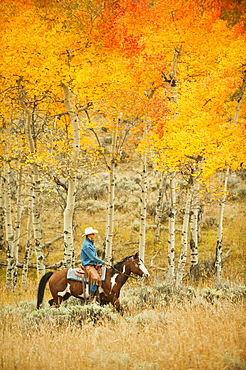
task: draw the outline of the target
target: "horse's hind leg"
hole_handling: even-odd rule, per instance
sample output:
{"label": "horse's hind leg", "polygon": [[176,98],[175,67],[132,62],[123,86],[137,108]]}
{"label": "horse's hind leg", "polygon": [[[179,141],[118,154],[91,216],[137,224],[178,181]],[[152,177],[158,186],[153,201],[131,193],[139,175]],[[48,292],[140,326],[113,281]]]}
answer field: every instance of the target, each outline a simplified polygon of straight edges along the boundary
{"label": "horse's hind leg", "polygon": [[67,292],[64,296],[59,295],[59,292],[58,295],[58,300],[57,307],[59,307],[62,302],[68,299],[71,295],[71,294]]}
{"label": "horse's hind leg", "polygon": [[60,306],[64,299],[64,297],[63,297],[58,294],[58,295],[49,301],[50,304],[52,308],[59,308],[59,306]]}
{"label": "horse's hind leg", "polygon": [[59,296],[59,292],[57,292],[53,289],[51,292],[53,298],[48,301],[50,305],[51,308],[58,308],[62,301],[62,297]]}
{"label": "horse's hind leg", "polygon": [[62,297],[58,295],[57,309],[58,307],[59,309],[59,307],[61,304],[63,300],[63,297]]}
{"label": "horse's hind leg", "polygon": [[48,304],[49,302],[51,308],[58,308],[61,302],[59,302],[59,298],[61,298],[57,296],[53,298],[48,301]]}
{"label": "horse's hind leg", "polygon": [[53,306],[54,302],[54,299],[53,298],[48,301],[48,302],[50,306]]}
{"label": "horse's hind leg", "polygon": [[67,285],[65,289],[65,290],[57,292],[57,307],[59,307],[62,302],[67,299],[71,296],[70,284],[68,282]]}

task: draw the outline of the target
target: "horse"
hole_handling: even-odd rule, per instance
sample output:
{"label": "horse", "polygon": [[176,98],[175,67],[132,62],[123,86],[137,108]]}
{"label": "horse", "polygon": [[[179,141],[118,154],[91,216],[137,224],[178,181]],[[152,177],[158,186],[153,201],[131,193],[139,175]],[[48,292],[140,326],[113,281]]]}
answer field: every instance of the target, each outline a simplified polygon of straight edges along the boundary
{"label": "horse", "polygon": [[[102,287],[99,287],[97,300],[101,306],[111,303],[119,313],[122,310],[119,301],[120,291],[122,287],[128,279],[130,277],[136,277],[131,275],[132,274],[142,277],[149,277],[149,273],[143,262],[140,258],[138,253],[124,258],[113,266],[106,269],[106,273],[104,281],[102,281]],[[50,306],[59,307],[60,304],[71,296],[79,298],[86,303],[87,297],[89,292],[88,283],[77,281],[67,279],[68,268],[53,272],[47,272],[41,279],[38,286],[37,303],[37,309],[39,309],[42,303],[46,284],[49,280],[49,288],[53,298],[49,302]]]}

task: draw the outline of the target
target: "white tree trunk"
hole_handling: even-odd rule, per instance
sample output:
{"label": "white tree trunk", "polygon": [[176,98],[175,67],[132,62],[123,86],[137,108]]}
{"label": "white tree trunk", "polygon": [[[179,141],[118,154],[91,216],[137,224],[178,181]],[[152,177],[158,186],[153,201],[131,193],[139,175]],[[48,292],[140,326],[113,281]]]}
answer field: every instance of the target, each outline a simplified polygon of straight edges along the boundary
{"label": "white tree trunk", "polygon": [[198,182],[195,183],[194,189],[193,206],[191,212],[191,216],[190,237],[190,243],[191,255],[191,259],[190,264],[191,262],[190,271],[191,279],[193,280],[197,277],[199,261],[198,256],[198,252],[199,230],[199,213],[200,209],[199,198],[199,191],[200,187]]}
{"label": "white tree trunk", "polygon": [[32,174],[32,195],[33,199],[32,204],[32,218],[33,226],[34,240],[34,244],[37,262],[37,270],[38,276],[46,274],[45,273],[45,266],[43,249],[42,234],[41,224],[40,205],[40,184],[38,167],[37,165],[33,165]]}
{"label": "white tree trunk", "polygon": [[105,253],[105,257],[106,261],[110,263],[112,262],[113,244],[114,219],[114,209],[115,187],[115,164],[112,160],[111,164],[109,176],[109,183],[108,198],[107,219],[106,226]]}
{"label": "white tree trunk", "polygon": [[157,228],[156,226],[155,237],[154,242],[157,243],[160,241],[161,221],[163,213],[163,209],[164,193],[166,186],[166,178],[164,175],[164,173],[162,173],[159,185],[157,201],[156,206],[156,214],[155,221]]}
{"label": "white tree trunk", "polygon": [[[144,262],[145,256],[146,232],[147,216],[147,156],[144,152],[142,165],[141,182],[141,193],[140,214],[140,232],[139,249],[139,253],[140,257]],[[147,124],[145,124],[144,133],[144,140],[146,139],[147,131]]]}
{"label": "white tree trunk", "polygon": [[80,149],[80,120],[77,112],[72,107],[70,100],[70,92],[68,86],[63,84],[64,98],[64,104],[71,121],[73,130],[73,160],[72,167],[73,167],[70,171],[70,176],[68,182],[68,189],[66,207],[64,213],[64,266],[67,268],[74,266],[74,253],[73,220],[75,205],[75,199],[77,188],[78,157]]}
{"label": "white tree trunk", "polygon": [[109,178],[108,201],[107,211],[106,224],[105,247],[105,258],[108,263],[112,262],[113,246],[114,219],[114,210],[115,188],[115,174],[117,151],[117,147],[118,129],[121,117],[121,114],[117,120],[116,128],[113,134],[112,141],[111,160],[110,158],[109,174],[110,174]]}
{"label": "white tree trunk", "polygon": [[[175,278],[175,233],[176,211],[176,173],[173,173],[171,183],[171,204],[169,216],[169,224],[168,247],[168,270],[167,279],[173,283]],[[170,97],[177,105],[178,101],[178,95],[176,85],[176,78],[178,62],[179,57],[182,49],[182,45],[180,45],[179,48],[175,48],[173,58],[170,75],[171,79],[169,83],[171,88],[172,94]],[[184,235],[183,237],[180,258],[181,260],[182,250],[183,247],[183,256],[185,259],[185,247],[188,248],[185,244],[185,235],[186,231],[184,229],[185,227],[183,222],[183,231]],[[177,277],[181,276],[182,272],[182,266],[179,262]],[[174,119],[177,114],[177,111],[174,115]],[[180,268],[180,274],[178,273]],[[184,223],[186,220],[184,218]],[[187,249],[186,252],[187,255]]]}
{"label": "white tree trunk", "polygon": [[229,168],[227,168],[225,172],[224,185],[224,190],[220,205],[219,212],[219,223],[217,239],[216,248],[215,268],[216,272],[216,283],[220,283],[222,276],[222,250],[223,230],[223,222],[225,206],[226,199],[227,193],[227,186],[229,175]]}
{"label": "white tree trunk", "polygon": [[193,191],[192,186],[188,186],[187,194],[186,199],[185,211],[183,220],[182,233],[181,246],[181,250],[178,263],[176,281],[176,286],[179,287],[183,284],[182,283],[185,267],[187,258],[188,242],[188,232],[189,224],[190,212],[192,196]]}
{"label": "white tree trunk", "polygon": [[12,221],[11,206],[11,200],[10,177],[10,167],[8,162],[4,162],[4,191],[5,217],[6,242],[6,257],[7,261],[6,276],[6,284],[8,288],[14,289],[14,273],[16,262],[14,258],[14,237]]}
{"label": "white tree trunk", "polygon": [[174,281],[175,275],[175,233],[176,211],[176,173],[173,173],[171,178],[170,185],[170,201],[171,199],[170,206],[169,215],[168,236],[168,266],[167,281],[171,283],[175,282]]}
{"label": "white tree trunk", "polygon": [[[35,244],[35,249],[37,264],[37,271],[38,277],[45,274],[45,268],[43,248],[42,237],[41,223],[40,204],[39,200],[40,198],[40,183],[38,167],[35,163],[32,166],[32,200],[33,198],[32,207],[32,214],[33,228]],[[25,93],[20,85],[19,98],[20,104],[23,109],[26,116],[25,123],[25,133],[29,147],[29,152],[34,155],[36,151],[35,144],[31,129],[32,116],[32,112],[28,108],[25,102]]]}
{"label": "white tree trunk", "polygon": [[26,243],[25,252],[23,260],[22,279],[22,289],[26,289],[26,286],[28,274],[28,265],[30,258],[31,254],[31,250],[32,230],[32,198],[33,197],[29,196],[27,207],[27,215],[26,234]]}
{"label": "white tree trunk", "polygon": [[74,263],[74,255],[73,224],[73,219],[75,203],[76,178],[72,178],[72,175],[68,181],[68,189],[66,207],[64,211],[64,264],[65,268],[68,268],[73,267]]}
{"label": "white tree trunk", "polygon": [[13,256],[15,261],[14,276],[13,278],[14,282],[14,286],[16,285],[17,281],[17,277],[18,271],[17,266],[18,262],[19,246],[20,238],[20,234],[21,228],[20,230],[21,222],[21,217],[23,205],[22,204],[22,185],[23,187],[22,180],[22,167],[20,166],[18,170],[17,192],[16,217],[14,227],[14,233],[13,252]]}
{"label": "white tree trunk", "polygon": [[4,211],[4,181],[3,174],[0,174],[0,250],[3,250],[4,248],[4,222],[5,218]]}

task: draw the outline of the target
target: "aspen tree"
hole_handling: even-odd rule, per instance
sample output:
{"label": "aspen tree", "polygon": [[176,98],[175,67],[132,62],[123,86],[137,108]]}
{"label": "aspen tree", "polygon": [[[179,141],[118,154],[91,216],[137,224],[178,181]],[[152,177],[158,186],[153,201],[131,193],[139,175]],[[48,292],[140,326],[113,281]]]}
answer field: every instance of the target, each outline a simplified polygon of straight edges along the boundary
{"label": "aspen tree", "polygon": [[17,174],[18,178],[17,179],[17,196],[15,217],[14,230],[13,251],[13,255],[15,262],[13,281],[14,286],[16,286],[17,280],[17,268],[19,251],[19,247],[21,228],[21,218],[23,206],[22,198],[23,182],[23,173],[22,166],[20,166],[17,170]]}
{"label": "aspen tree", "polygon": [[108,195],[107,213],[106,220],[106,224],[105,245],[105,258],[108,263],[112,262],[113,244],[114,221],[114,216],[115,186],[115,164],[114,159],[111,163],[109,174]]}
{"label": "aspen tree", "polygon": [[[27,280],[28,274],[28,265],[30,260],[31,254],[31,249],[32,243],[31,245],[32,237],[32,199],[30,190],[29,189],[28,195],[29,193],[26,210],[27,210],[27,214],[26,233],[26,240],[24,256],[23,260],[22,279],[22,289],[26,289]],[[28,187],[31,188],[30,187],[29,183],[31,182],[30,174],[29,176]]]}
{"label": "aspen tree", "polygon": [[1,169],[0,176],[0,250],[3,250],[4,248],[4,181],[3,172]]}
{"label": "aspen tree", "polygon": [[[147,154],[143,153],[141,162],[142,162],[141,183],[141,188],[140,209],[140,235],[139,233],[140,238],[139,243],[139,253],[140,257],[144,262],[145,256],[146,232],[147,216]],[[145,141],[147,134],[147,122],[145,122],[144,129],[143,138]]]}
{"label": "aspen tree", "polygon": [[198,252],[199,230],[199,216],[200,208],[199,195],[200,185],[198,181],[198,179],[194,179],[195,183],[194,187],[194,191],[191,210],[191,215],[190,220],[191,218],[190,233],[190,251],[191,249],[190,256],[190,272],[191,280],[194,281],[194,279],[198,277],[199,263]]}
{"label": "aspen tree", "polygon": [[[114,221],[114,213],[115,191],[115,177],[116,167],[118,163],[119,153],[121,149],[119,141],[118,132],[121,116],[120,114],[116,119],[116,123],[111,130],[112,139],[108,156],[103,150],[102,153],[103,162],[106,168],[109,173],[108,188],[107,206],[106,221],[106,228],[105,233],[104,248],[105,260],[110,263],[112,262],[113,254],[113,243]],[[98,144],[99,150],[103,147],[101,140],[96,129],[92,125],[90,118],[88,114],[89,125],[89,129],[94,135]]]}
{"label": "aspen tree", "polygon": [[7,261],[6,276],[6,284],[9,289],[14,289],[14,276],[16,263],[15,259],[14,250],[14,233],[12,221],[11,197],[10,176],[10,167],[9,162],[4,162],[4,195],[5,215],[6,243],[6,257]]}
{"label": "aspen tree", "polygon": [[[43,250],[42,233],[41,224],[40,201],[40,183],[39,172],[37,164],[34,162],[31,167],[32,181],[32,211],[32,221],[33,225],[34,237],[35,250],[37,262],[37,271],[38,275],[44,275],[45,271],[44,255]],[[19,101],[25,115],[25,133],[29,148],[30,155],[34,155],[36,151],[35,145],[34,134],[32,131],[31,126],[33,114],[27,106],[25,99],[25,93],[21,85],[21,78],[19,81]]]}
{"label": "aspen tree", "polygon": [[170,186],[170,205],[168,223],[169,221],[168,230],[169,230],[168,235],[168,264],[167,281],[173,283],[175,278],[175,230],[176,208],[176,174],[174,171],[171,175]]}
{"label": "aspen tree", "polygon": [[176,277],[176,285],[178,288],[182,285],[182,281],[184,273],[187,258],[188,244],[188,232],[190,216],[190,211],[192,198],[194,189],[193,188],[193,181],[192,174],[189,179],[187,187],[186,200],[184,211],[184,214],[182,228],[181,249],[179,258],[178,263]]}
{"label": "aspen tree", "polygon": [[68,182],[68,187],[66,207],[64,211],[64,266],[67,268],[74,266],[73,226],[73,220],[75,203],[75,199],[77,184],[78,158],[80,149],[80,120],[78,114],[72,107],[70,100],[70,92],[68,86],[63,84],[64,98],[64,104],[71,120],[73,129],[73,148],[72,167],[70,170]]}
{"label": "aspen tree", "polygon": [[223,195],[220,203],[219,212],[219,222],[217,239],[216,248],[215,268],[216,270],[216,283],[220,283],[222,274],[222,249],[223,229],[223,222],[225,207],[226,198],[227,190],[227,186],[229,175],[229,169],[228,167],[225,171],[224,176],[224,186]]}
{"label": "aspen tree", "polygon": [[156,202],[156,211],[155,220],[156,224],[155,239],[154,238],[155,243],[158,243],[160,241],[161,221],[163,215],[164,201],[164,194],[166,190],[167,184],[167,179],[163,172],[162,171],[159,184],[157,201]]}
{"label": "aspen tree", "polygon": [[[217,238],[216,247],[215,267],[216,273],[216,282],[218,285],[221,281],[222,275],[222,256],[223,248],[222,244],[223,236],[223,220],[224,216],[226,199],[227,195],[227,187],[230,170],[229,165],[224,172],[224,177],[223,194],[220,202],[219,211],[219,222]],[[246,82],[246,72],[244,72],[240,89],[237,99],[237,103],[235,108],[235,112],[233,120],[233,125],[238,125],[240,111],[245,92]]]}
{"label": "aspen tree", "polygon": [[106,222],[105,245],[105,257],[106,261],[110,263],[112,262],[113,246],[114,219],[114,212],[115,190],[115,172],[117,161],[117,153],[118,147],[117,149],[118,130],[120,122],[122,116],[121,113],[117,119],[116,126],[112,135],[112,145],[109,164],[108,169],[109,167],[109,174],[108,197],[107,211]]}
{"label": "aspen tree", "polygon": [[[170,191],[170,200],[171,198],[170,206],[170,210],[168,215],[169,219],[168,228],[168,267],[167,280],[173,283],[175,276],[175,240],[176,206],[176,173],[175,171],[171,174]],[[170,84],[172,98],[175,104],[178,105],[178,97],[176,85],[178,60],[182,49],[182,45],[180,45],[179,48],[174,50],[174,54],[172,63],[171,67],[170,80],[169,84]],[[174,120],[178,112],[178,107],[174,114]]]}

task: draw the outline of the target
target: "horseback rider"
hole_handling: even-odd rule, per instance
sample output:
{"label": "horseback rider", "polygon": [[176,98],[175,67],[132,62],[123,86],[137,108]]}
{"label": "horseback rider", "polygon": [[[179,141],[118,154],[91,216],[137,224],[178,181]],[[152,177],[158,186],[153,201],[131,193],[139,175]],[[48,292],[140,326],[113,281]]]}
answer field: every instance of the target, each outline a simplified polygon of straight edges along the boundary
{"label": "horseback rider", "polygon": [[109,266],[109,264],[103,260],[98,257],[96,249],[94,245],[95,234],[99,231],[91,227],[87,227],[84,232],[83,236],[87,236],[82,246],[81,252],[80,256],[81,256],[82,265],[85,269],[86,273],[87,272],[90,284],[91,297],[94,298],[94,302],[96,299],[96,295],[98,287],[102,285],[101,279],[95,267],[99,264]]}

